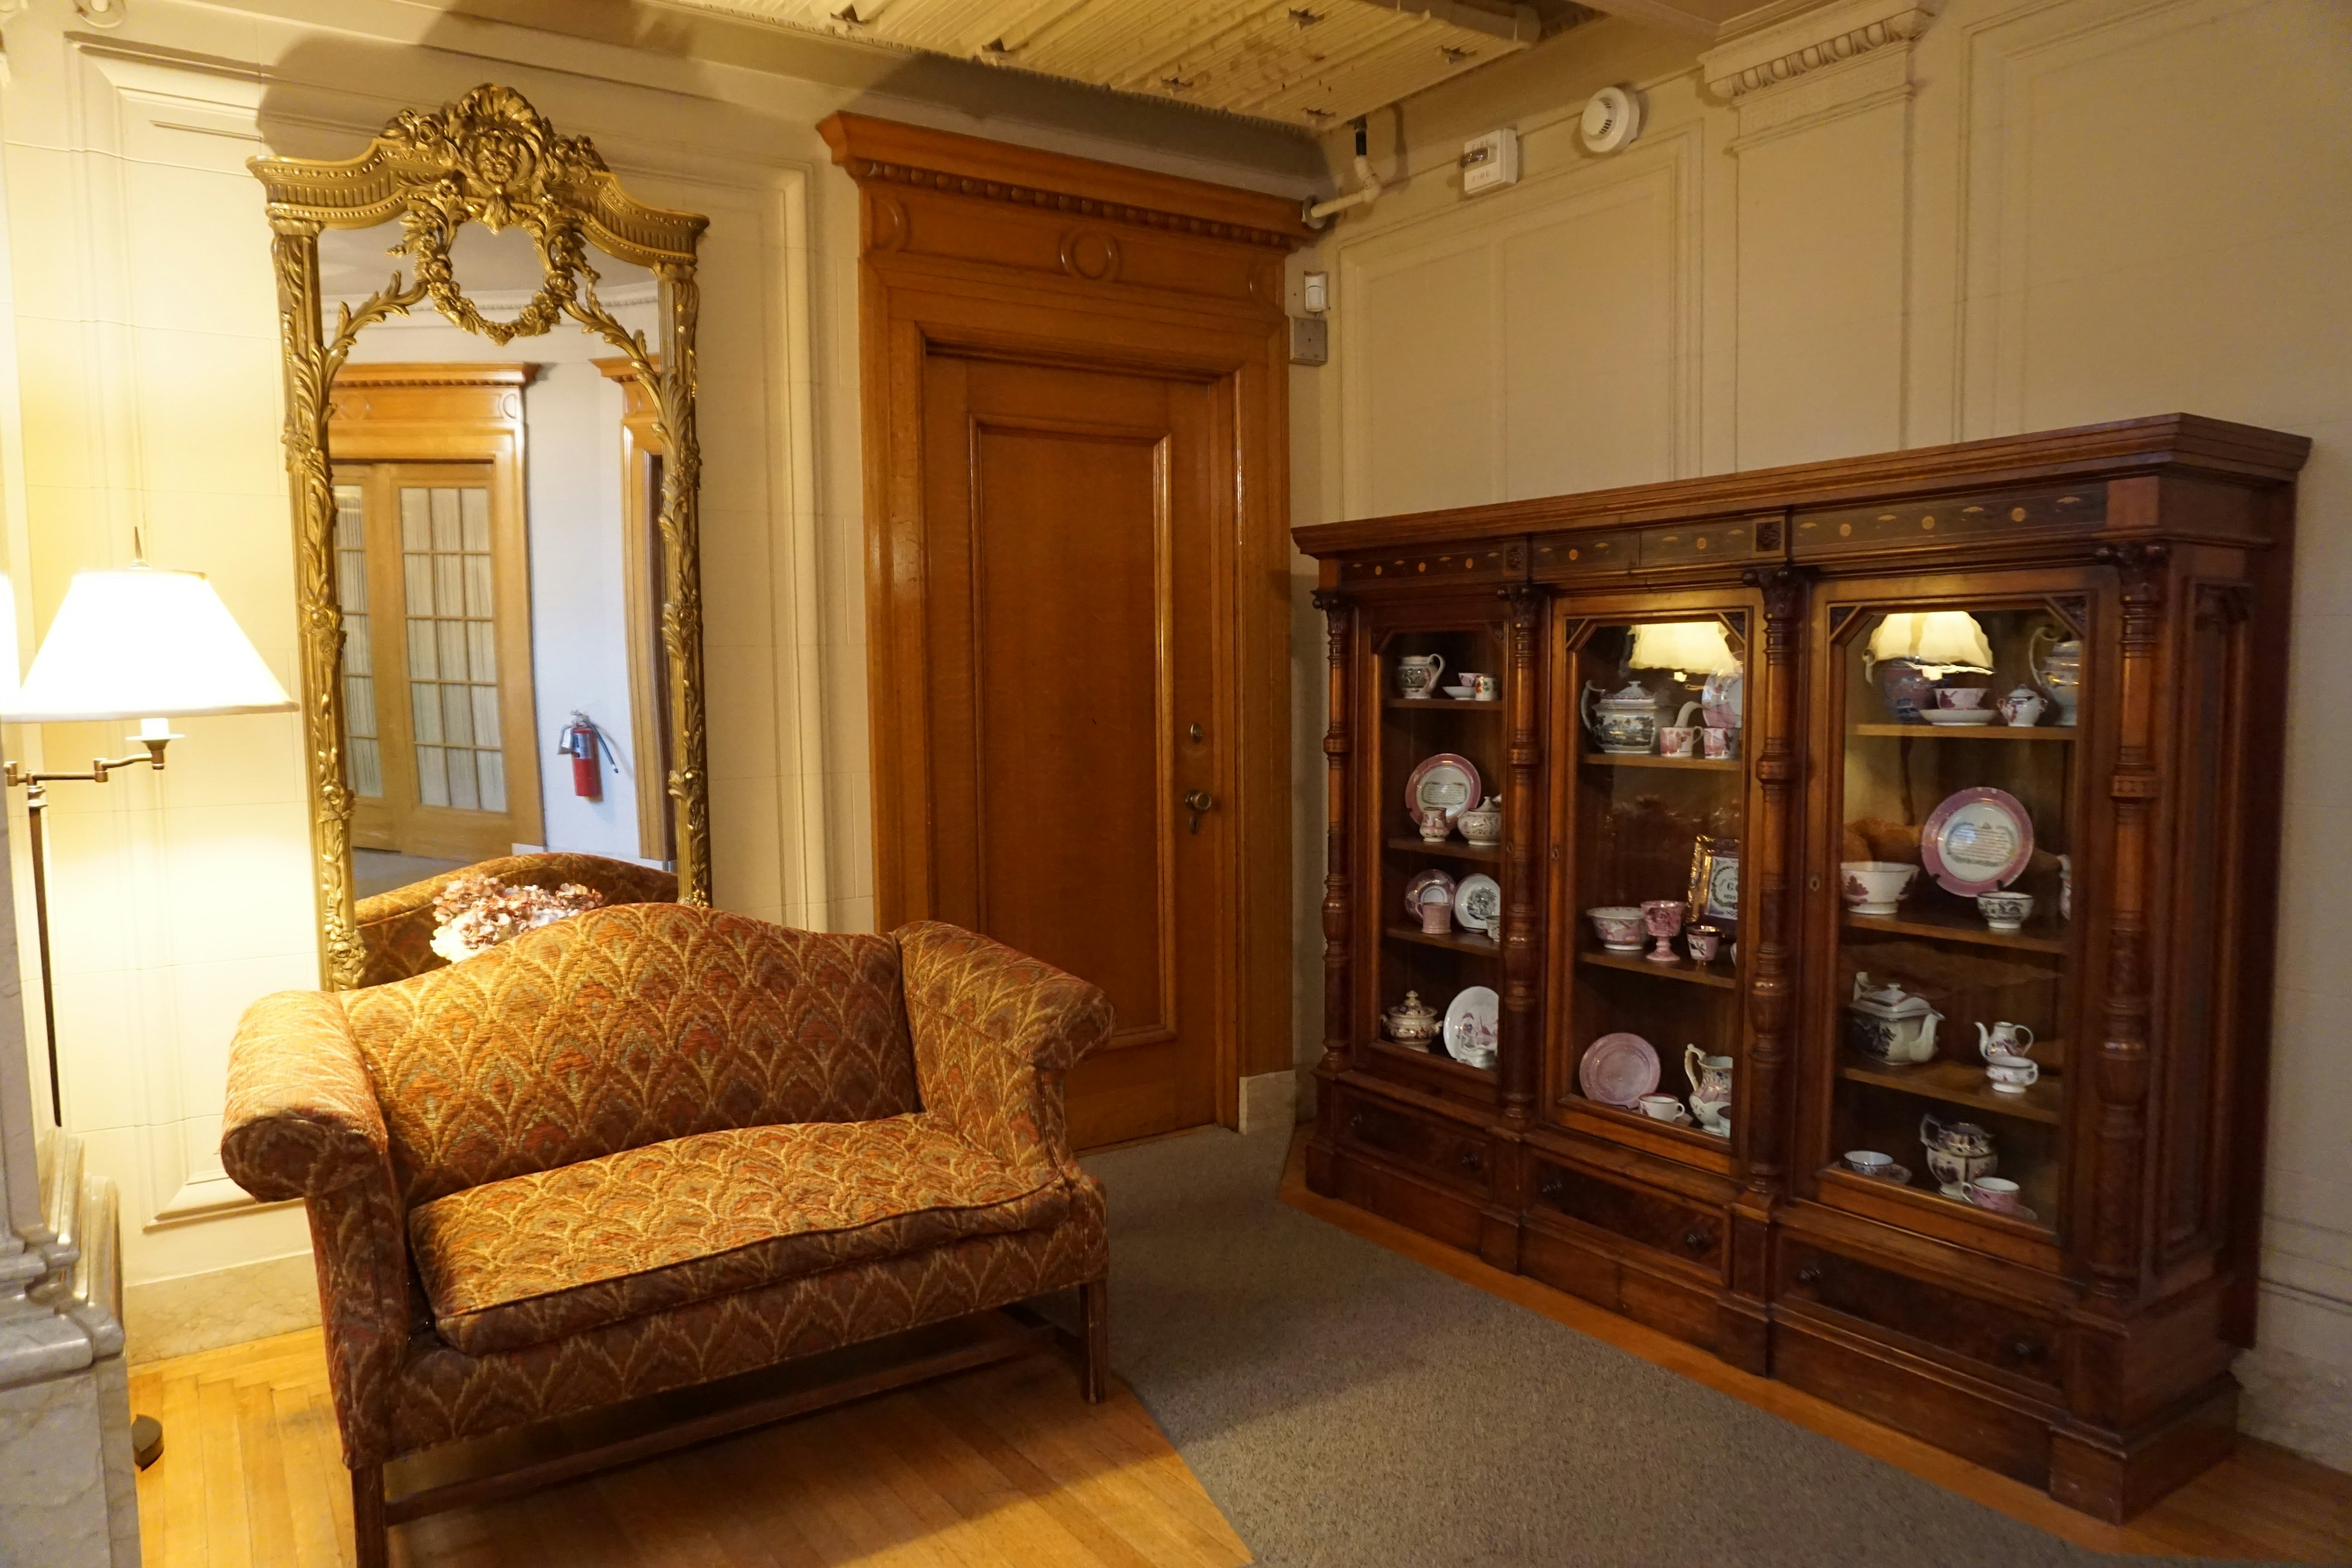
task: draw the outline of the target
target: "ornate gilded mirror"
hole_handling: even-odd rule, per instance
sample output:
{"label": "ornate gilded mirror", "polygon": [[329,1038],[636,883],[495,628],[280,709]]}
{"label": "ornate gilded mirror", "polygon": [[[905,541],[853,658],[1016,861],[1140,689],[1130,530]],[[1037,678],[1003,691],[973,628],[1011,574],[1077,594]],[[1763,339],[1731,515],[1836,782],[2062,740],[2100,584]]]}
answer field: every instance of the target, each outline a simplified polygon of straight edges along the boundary
{"label": "ornate gilded mirror", "polygon": [[679,900],[708,902],[709,879],[698,539],[695,404],[696,246],[707,219],[633,201],[585,138],[561,136],[514,90],[487,84],[436,111],[404,110],[354,160],[259,159],[249,164],[267,188],[283,345],[314,869],[326,984],[349,987],[369,974],[354,900],[436,870],[541,848],[675,869]]}

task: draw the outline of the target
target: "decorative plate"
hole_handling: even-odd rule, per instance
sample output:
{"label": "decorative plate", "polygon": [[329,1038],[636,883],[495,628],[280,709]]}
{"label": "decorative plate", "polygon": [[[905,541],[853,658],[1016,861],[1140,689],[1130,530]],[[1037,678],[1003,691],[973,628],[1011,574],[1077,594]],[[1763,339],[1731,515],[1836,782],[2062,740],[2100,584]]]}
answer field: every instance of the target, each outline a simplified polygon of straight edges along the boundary
{"label": "decorative plate", "polygon": [[2030,862],[2035,838],[2029,813],[2014,796],[1990,786],[1971,786],[1950,795],[1930,815],[1921,831],[1924,867],[1948,893],[1969,898],[2001,888],[2020,875]]}
{"label": "decorative plate", "polygon": [[1453,879],[1444,871],[1433,868],[1423,870],[1408,880],[1404,891],[1404,901],[1410,919],[1417,924],[1421,918],[1421,900],[1425,890],[1432,887],[1443,887],[1450,898],[1456,896],[1456,886]]}
{"label": "decorative plate", "polygon": [[1997,716],[1997,710],[1989,709],[1928,709],[1922,707],[1919,716],[1931,725],[1948,727],[1969,727],[1990,725]]}
{"label": "decorative plate", "polygon": [[1449,824],[1458,819],[1463,811],[1477,805],[1482,798],[1480,775],[1475,764],[1466,758],[1454,753],[1437,753],[1427,758],[1412,770],[1406,783],[1407,811],[1418,823],[1422,813],[1432,808],[1444,809]]}
{"label": "decorative plate", "polygon": [[1499,883],[1490,875],[1477,873],[1463,879],[1454,890],[1454,919],[1465,927],[1499,939],[1503,905]]}
{"label": "decorative plate", "polygon": [[1644,1038],[1632,1033],[1619,1032],[1602,1036],[1589,1046],[1579,1064],[1579,1083],[1587,1098],[1623,1109],[1636,1109],[1641,1097],[1654,1091],[1660,1080],[1660,1062],[1655,1051]]}
{"label": "decorative plate", "polygon": [[1496,991],[1486,986],[1471,986],[1458,993],[1447,1008],[1442,1037],[1446,1050],[1454,1059],[1475,1068],[1491,1070],[1496,1064],[1498,1050],[1499,998]]}

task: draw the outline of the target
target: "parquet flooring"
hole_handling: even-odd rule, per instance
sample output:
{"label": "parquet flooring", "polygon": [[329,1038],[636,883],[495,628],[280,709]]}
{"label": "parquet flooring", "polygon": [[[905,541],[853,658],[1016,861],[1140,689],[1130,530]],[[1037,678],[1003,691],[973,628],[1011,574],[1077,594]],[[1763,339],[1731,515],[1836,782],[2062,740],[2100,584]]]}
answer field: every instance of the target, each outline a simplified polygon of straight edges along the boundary
{"label": "parquet flooring", "polygon": [[[1117,1382],[1104,1405],[1085,1405],[1071,1369],[1057,1357],[1031,1357],[821,1413],[507,1502],[431,1516],[393,1530],[394,1568],[822,1568],[851,1563],[876,1568],[1223,1568],[1251,1562],[1250,1554],[1135,1397]],[[352,1563],[348,1483],[335,1431],[320,1335],[314,1330],[133,1368],[132,1405],[164,1422],[166,1452],[139,1480],[146,1568],[325,1568]]]}
{"label": "parquet flooring", "polygon": [[2352,1563],[2352,1478],[2270,1444],[2242,1437],[2236,1456],[2167,1497],[2124,1526],[2109,1525],[2059,1504],[2046,1494],[1782,1384],[1741,1372],[1704,1351],[1524,1277],[1513,1275],[1365,1210],[1317,1195],[1305,1186],[1305,1131],[1294,1142],[1280,1194],[1292,1207],[1663,1367],[1667,1368],[2079,1545],[2107,1552],[2340,1565]]}

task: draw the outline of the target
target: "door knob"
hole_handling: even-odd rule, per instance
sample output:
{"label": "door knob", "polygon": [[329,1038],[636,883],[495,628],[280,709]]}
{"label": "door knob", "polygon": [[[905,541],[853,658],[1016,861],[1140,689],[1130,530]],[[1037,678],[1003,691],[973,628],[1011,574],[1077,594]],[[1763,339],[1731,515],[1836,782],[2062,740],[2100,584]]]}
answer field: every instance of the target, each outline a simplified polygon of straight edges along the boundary
{"label": "door knob", "polygon": [[1200,825],[1201,814],[1214,808],[1216,803],[1214,797],[1205,791],[1195,789],[1182,796],[1181,805],[1190,813],[1190,832],[1197,834]]}

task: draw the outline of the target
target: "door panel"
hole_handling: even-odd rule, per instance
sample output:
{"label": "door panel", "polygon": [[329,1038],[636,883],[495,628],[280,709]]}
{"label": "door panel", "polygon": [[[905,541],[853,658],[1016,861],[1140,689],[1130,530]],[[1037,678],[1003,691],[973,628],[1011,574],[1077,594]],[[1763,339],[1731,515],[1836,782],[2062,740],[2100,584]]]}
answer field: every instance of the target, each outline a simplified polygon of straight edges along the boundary
{"label": "door panel", "polygon": [[935,810],[934,910],[1101,984],[1117,1010],[1113,1041],[1072,1077],[1072,1132],[1083,1145],[1118,1141],[1213,1121],[1220,1031],[1232,1027],[1220,989],[1217,911],[1224,906],[1229,819],[1214,806],[1195,816],[1181,803],[1193,790],[1223,801],[1211,705],[1218,502],[1207,464],[1215,416],[1213,389],[1198,382],[933,356],[926,370],[927,669]]}

